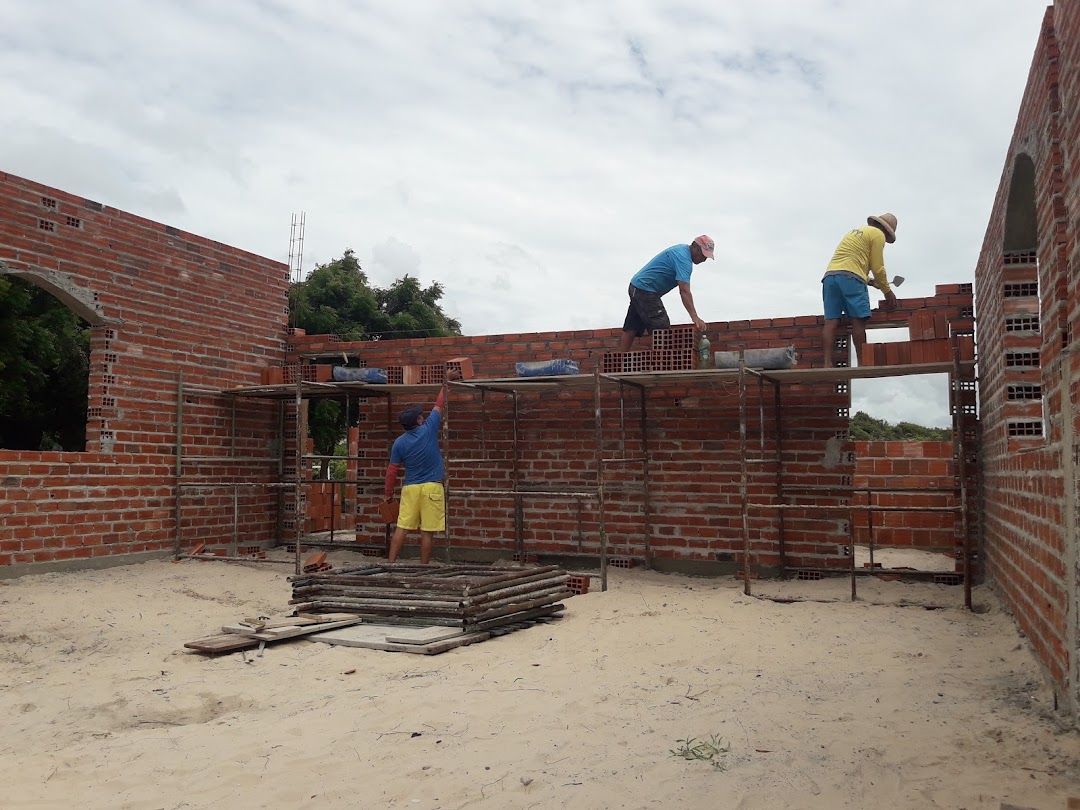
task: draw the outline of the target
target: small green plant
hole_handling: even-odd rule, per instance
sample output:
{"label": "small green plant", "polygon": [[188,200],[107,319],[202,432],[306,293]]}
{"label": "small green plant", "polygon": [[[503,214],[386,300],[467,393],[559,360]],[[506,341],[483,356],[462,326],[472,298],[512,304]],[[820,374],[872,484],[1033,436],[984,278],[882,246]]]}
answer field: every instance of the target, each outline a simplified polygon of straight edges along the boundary
{"label": "small green plant", "polygon": [[691,737],[676,740],[677,748],[669,750],[672,756],[690,761],[694,760],[707,762],[714,768],[718,770],[724,770],[727,765],[722,756],[730,751],[730,745],[724,743],[720,735],[712,734],[706,741]]}

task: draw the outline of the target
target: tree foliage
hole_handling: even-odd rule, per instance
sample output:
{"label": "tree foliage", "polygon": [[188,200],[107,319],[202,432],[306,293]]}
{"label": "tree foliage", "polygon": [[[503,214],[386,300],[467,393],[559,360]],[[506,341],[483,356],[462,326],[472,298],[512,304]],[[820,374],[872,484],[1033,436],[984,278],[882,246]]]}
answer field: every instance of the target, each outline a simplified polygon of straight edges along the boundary
{"label": "tree foliage", "polygon": [[850,433],[853,440],[862,441],[947,441],[952,439],[951,429],[927,427],[907,422],[900,422],[894,425],[886,421],[874,418],[859,410],[850,420]]}
{"label": "tree foliage", "polygon": [[386,289],[372,286],[353,251],[347,249],[341,258],[316,267],[304,281],[292,285],[289,296],[292,325],[303,329],[309,334],[336,334],[346,341],[414,338],[462,334],[460,322],[445,315],[440,303],[444,293],[442,285],[436,282],[423,289],[417,279],[406,275]]}
{"label": "tree foliage", "polygon": [[8,449],[77,451],[85,449],[90,326],[49,293],[19,279],[0,276],[0,446]]}
{"label": "tree foliage", "polygon": [[[444,290],[437,281],[424,288],[416,278],[406,275],[384,288],[372,286],[353,251],[349,248],[339,259],[317,266],[304,281],[292,285],[289,294],[291,324],[310,334],[336,334],[346,341],[416,338],[461,335],[461,324],[444,313],[441,306]],[[309,429],[317,455],[333,455],[344,436],[348,418],[341,403],[330,400],[320,400],[310,405]],[[324,478],[330,466],[325,461],[322,466]]]}

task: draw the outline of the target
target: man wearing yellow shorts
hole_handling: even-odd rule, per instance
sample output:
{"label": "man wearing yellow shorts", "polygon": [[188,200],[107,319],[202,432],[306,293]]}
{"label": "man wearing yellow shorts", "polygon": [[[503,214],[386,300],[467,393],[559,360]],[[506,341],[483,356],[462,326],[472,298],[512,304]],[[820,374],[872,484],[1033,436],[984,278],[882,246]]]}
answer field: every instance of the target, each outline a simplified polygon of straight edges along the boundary
{"label": "man wearing yellow shorts", "polygon": [[421,536],[421,564],[427,564],[431,557],[433,532],[445,531],[444,491],[443,487],[444,465],[438,444],[438,437],[441,424],[441,412],[445,402],[446,388],[444,383],[429,415],[425,418],[422,406],[410,405],[401,412],[399,419],[404,431],[394,442],[386,475],[384,495],[387,502],[392,497],[399,469],[404,465],[405,475],[402,487],[397,527],[391,541],[389,560],[394,562],[402,550],[407,533],[419,529]]}

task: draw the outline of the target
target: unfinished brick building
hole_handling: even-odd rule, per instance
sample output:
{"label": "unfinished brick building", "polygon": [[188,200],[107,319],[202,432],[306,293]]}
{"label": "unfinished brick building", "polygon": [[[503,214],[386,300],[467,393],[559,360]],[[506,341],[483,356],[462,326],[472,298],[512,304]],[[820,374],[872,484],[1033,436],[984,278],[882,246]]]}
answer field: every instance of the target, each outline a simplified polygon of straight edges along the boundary
{"label": "unfinished brick building", "polygon": [[[929,506],[944,513],[880,515],[876,526],[863,510],[852,520],[851,505],[906,509],[903,493],[856,494],[852,486],[873,484],[874,465],[859,468],[847,431],[851,376],[954,370],[948,354],[904,357],[926,362],[901,368],[821,369],[820,316],[712,324],[724,348],[795,347],[801,367],[740,384],[738,372],[693,372],[693,346],[666,346],[619,362],[656,358],[647,375],[596,376],[618,330],[339,344],[326,337],[295,335],[288,327],[286,267],[8,174],[0,177],[0,269],[52,291],[93,325],[87,453],[0,452],[0,563],[9,574],[48,569],[60,563],[184,551],[202,542],[227,554],[287,542],[330,525],[357,531],[357,539],[377,539],[383,530],[372,511],[395,426],[394,412],[407,401],[432,397],[445,358],[469,356],[479,377],[503,382],[455,387],[447,436],[453,510],[445,544],[458,554],[493,557],[510,553],[595,559],[603,544],[616,556],[673,570],[811,573],[853,567],[852,546],[876,529],[879,543],[932,548],[956,557],[955,573],[964,571],[954,459],[927,460],[916,487],[943,489]],[[296,452],[308,400],[324,395],[359,402],[359,422],[351,434],[350,488],[337,504],[337,488],[310,481],[311,459]],[[971,286],[950,285],[933,298],[908,300],[882,324],[905,325],[914,313],[940,323],[944,334],[971,331]],[[343,354],[363,364],[428,371],[429,378],[399,379],[384,387],[326,381],[330,367],[311,363]],[[584,374],[557,381],[514,381],[514,362],[572,356]],[[964,377],[972,380],[969,349]],[[910,346],[946,345],[930,339]],[[258,384],[274,369],[271,386]]]}
{"label": "unfinished brick building", "polygon": [[[448,463],[449,521],[441,552],[457,559],[546,556],[580,565],[639,562],[663,570],[813,577],[828,574],[875,575],[874,560],[856,565],[855,548],[875,543],[948,555],[949,567],[923,572],[940,582],[970,586],[982,560],[1032,639],[1058,690],[1075,707],[1076,625],[1074,392],[1067,360],[1077,245],[1066,211],[1075,211],[1077,125],[1075,103],[1077,2],[1050,9],[978,271],[984,427],[976,415],[972,285],[941,284],[932,298],[902,299],[899,311],[874,318],[879,326],[909,326],[912,338],[855,367],[822,368],[820,316],[709,324],[722,349],[795,347],[800,366],[773,372],[693,370],[693,348],[664,344],[632,357],[612,357],[617,329],[348,344],[288,330],[287,267],[18,177],[0,174],[0,269],[50,290],[93,325],[88,450],[84,453],[0,452],[0,565],[8,574],[185,552],[201,543],[228,556],[282,544],[378,546],[386,530],[373,511],[401,405],[433,397],[449,358],[468,357],[477,377],[453,387],[444,440]],[[852,378],[916,373],[948,373],[954,425],[952,443],[852,443],[847,432]],[[312,455],[304,440],[307,403],[322,396],[355,402],[358,419],[350,433],[345,487],[311,482]],[[386,385],[329,381],[329,369],[344,354],[351,365],[379,366],[401,375]],[[515,379],[515,361],[573,358],[583,373],[562,378]]]}
{"label": "unfinished brick building", "polygon": [[[323,336],[302,336],[287,328],[287,269],[278,264],[8,174],[0,178],[0,271],[27,279],[60,297],[93,325],[87,453],[0,452],[0,563],[10,575],[88,560],[132,560],[145,553],[182,552],[200,543],[227,555],[288,542],[329,526],[354,531],[356,540],[377,539],[383,530],[372,511],[400,405],[433,395],[446,358],[467,356],[485,381],[455,387],[446,439],[451,471],[451,525],[444,544],[458,556],[553,555],[585,563],[602,554],[673,570],[806,574],[854,568],[853,546],[877,532],[878,543],[935,549],[956,558],[948,581],[970,580],[960,548],[976,524],[956,520],[962,506],[954,458],[909,460],[916,488],[939,490],[930,501],[904,500],[904,492],[854,493],[881,480],[883,458],[860,468],[847,432],[851,377],[954,370],[946,340],[917,341],[889,363],[918,363],[901,368],[821,369],[820,316],[712,324],[724,348],[795,347],[801,367],[758,378],[717,370],[695,373],[692,341],[615,359],[655,373],[599,376],[618,330],[342,344]],[[309,400],[325,395],[359,402],[359,422],[351,432],[348,490],[310,481],[312,459],[299,442]],[[908,300],[881,325],[905,325],[917,315],[945,335],[972,332],[971,285],[950,285],[933,298]],[[341,356],[398,371],[388,386],[327,382],[331,366],[312,363]],[[515,361],[571,357],[584,374],[554,381],[512,380]],[[963,396],[958,389],[954,411],[971,422]],[[887,513],[920,504],[939,513]],[[973,346],[968,348],[963,377],[972,382]],[[866,506],[880,511],[876,526]]]}
{"label": "unfinished brick building", "polygon": [[1075,715],[1080,711],[1080,637],[1077,624],[1078,594],[1077,482],[1078,442],[1077,402],[1080,367],[1076,351],[1080,249],[1077,238],[1080,207],[1080,1],[1060,0],[1047,9],[976,271],[979,342],[983,538],[986,569],[1035,648],[1065,706]]}

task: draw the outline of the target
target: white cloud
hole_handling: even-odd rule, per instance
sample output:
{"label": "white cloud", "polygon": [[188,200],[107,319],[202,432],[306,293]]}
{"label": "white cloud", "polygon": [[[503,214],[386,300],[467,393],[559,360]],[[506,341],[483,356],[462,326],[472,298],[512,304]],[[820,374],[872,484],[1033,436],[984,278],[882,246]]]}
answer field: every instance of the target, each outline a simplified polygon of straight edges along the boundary
{"label": "white cloud", "polygon": [[[445,285],[447,309],[471,334],[617,326],[625,310],[625,286],[631,274],[660,249],[706,231],[718,240],[717,261],[699,269],[693,286],[700,313],[710,321],[814,314],[820,310],[819,275],[840,235],[873,211],[892,210],[899,216],[898,242],[887,250],[890,270],[906,276],[905,295],[928,296],[936,283],[971,281],[1046,0],[985,0],[974,15],[968,4],[899,0],[888,6],[832,0],[716,4],[701,1],[596,3],[415,0],[398,4],[336,0],[289,3],[279,0],[192,0],[163,4],[102,0],[93,4],[7,3],[0,7],[1,168],[285,261],[291,212],[307,211],[306,264],[328,261],[350,246],[383,284],[403,270]],[[895,421],[895,406],[882,399],[875,414]]]}
{"label": "white cloud", "polygon": [[389,286],[392,281],[407,275],[418,277],[421,265],[421,256],[413,247],[392,236],[372,247],[372,262],[367,265],[368,275],[380,286]]}

